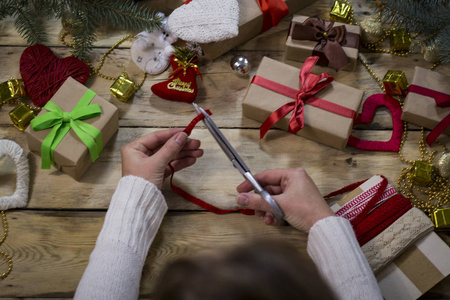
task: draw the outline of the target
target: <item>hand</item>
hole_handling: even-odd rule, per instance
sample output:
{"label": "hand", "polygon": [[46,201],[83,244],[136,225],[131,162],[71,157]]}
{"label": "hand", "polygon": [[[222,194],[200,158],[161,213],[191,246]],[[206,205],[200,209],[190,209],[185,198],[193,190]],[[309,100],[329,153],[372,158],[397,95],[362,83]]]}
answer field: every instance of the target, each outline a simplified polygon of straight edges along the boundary
{"label": "hand", "polygon": [[[319,220],[334,214],[318,190],[316,186],[305,170],[299,168],[294,169],[283,169],[267,170],[260,173],[255,176],[256,179],[265,190],[270,193],[285,215],[285,220],[294,227],[301,231],[308,232],[311,227]],[[276,221],[273,217],[273,211],[263,198],[257,194],[253,193],[247,193],[254,189],[249,182],[245,181],[236,188],[239,194],[236,201],[242,206],[255,210],[256,216],[263,216],[264,220],[267,225],[275,225]]]}
{"label": "hand", "polygon": [[121,151],[122,161],[122,176],[132,175],[144,178],[154,184],[161,190],[164,178],[170,175],[171,171],[168,165],[171,164],[173,168],[177,171],[190,166],[196,162],[196,159],[203,155],[203,150],[199,149],[200,145],[200,141],[195,139],[190,139],[181,127],[152,133],[144,136],[124,146]]}

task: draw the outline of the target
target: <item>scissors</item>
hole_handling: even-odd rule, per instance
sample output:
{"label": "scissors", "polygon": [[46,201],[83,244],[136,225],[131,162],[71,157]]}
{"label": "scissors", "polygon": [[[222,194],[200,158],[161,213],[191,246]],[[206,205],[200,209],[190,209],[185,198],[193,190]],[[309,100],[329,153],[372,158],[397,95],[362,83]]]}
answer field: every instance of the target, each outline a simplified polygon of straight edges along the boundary
{"label": "scissors", "polygon": [[264,190],[251,173],[249,169],[242,159],[228,141],[206,111],[195,103],[193,103],[194,107],[198,114],[202,114],[204,117],[203,121],[206,126],[213,136],[223,151],[226,155],[231,161],[235,168],[237,168],[242,175],[246,179],[250,182],[253,187],[255,192],[259,194],[270,206],[274,213],[275,218],[279,224],[284,224],[284,214],[275,201],[268,192]]}

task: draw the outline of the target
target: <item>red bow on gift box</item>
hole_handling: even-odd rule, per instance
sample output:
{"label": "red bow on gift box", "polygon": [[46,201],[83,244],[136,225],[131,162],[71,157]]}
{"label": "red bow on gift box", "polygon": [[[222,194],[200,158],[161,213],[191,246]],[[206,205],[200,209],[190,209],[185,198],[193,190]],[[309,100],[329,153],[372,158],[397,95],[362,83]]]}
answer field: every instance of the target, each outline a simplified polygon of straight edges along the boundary
{"label": "red bow on gift box", "polygon": [[334,22],[323,20],[316,17],[307,18],[303,23],[294,22],[291,26],[289,33],[293,40],[305,40],[316,41],[318,42],[313,51],[313,55],[322,56],[323,61],[319,62],[320,65],[328,65],[328,63],[337,71],[346,67],[350,62],[345,52],[342,47],[344,46],[348,47],[357,48],[359,43],[359,36],[352,33],[348,33],[344,25],[333,27]]}
{"label": "red bow on gift box", "polygon": [[285,104],[271,114],[260,127],[260,138],[262,138],[273,125],[292,111],[292,114],[290,118],[288,131],[295,134],[304,126],[303,108],[305,103],[340,115],[346,117],[354,119],[356,112],[350,109],[337,104],[314,96],[316,94],[332,82],[335,79],[327,73],[321,73],[319,76],[310,72],[318,60],[318,57],[308,57],[301,69],[299,77],[300,81],[300,90],[295,89],[259,76],[257,75],[252,79],[252,83],[268,89],[288,97],[296,100]]}
{"label": "red bow on gift box", "polygon": [[[450,95],[413,84],[411,84],[407,90],[407,94],[411,92],[423,95],[429,97],[434,98],[437,106],[440,107],[450,107]],[[435,127],[428,135],[426,139],[428,145],[431,146],[437,138],[446,128],[450,126],[450,113],[440,121]]]}
{"label": "red bow on gift box", "polygon": [[289,14],[289,8],[283,0],[257,0],[259,6],[263,14],[263,25],[261,31],[261,33],[273,27],[277,26],[280,21]]}

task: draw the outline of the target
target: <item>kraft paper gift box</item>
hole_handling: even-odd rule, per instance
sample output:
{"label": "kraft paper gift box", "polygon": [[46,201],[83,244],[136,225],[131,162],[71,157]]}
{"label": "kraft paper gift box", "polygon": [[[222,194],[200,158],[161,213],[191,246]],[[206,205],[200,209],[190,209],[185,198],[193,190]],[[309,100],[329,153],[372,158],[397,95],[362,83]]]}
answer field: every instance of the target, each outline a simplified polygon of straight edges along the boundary
{"label": "kraft paper gift box", "polygon": [[[257,0],[237,0],[239,5],[239,32],[236,37],[222,41],[200,44],[206,58],[212,60],[224,54],[235,47],[247,41],[260,34],[263,27],[263,14],[258,4]],[[169,17],[170,12],[183,4],[184,0],[156,0],[156,2],[152,1],[143,1],[137,4],[159,11],[163,12]],[[285,0],[284,2],[288,5],[290,15],[298,11],[315,2],[315,0]]]}
{"label": "kraft paper gift box", "polygon": [[[259,6],[256,0],[238,0],[239,6],[239,33],[236,37],[222,41],[204,44],[200,44],[206,58],[213,60],[237,46],[241,45],[256,36],[260,34],[263,27],[263,15]],[[290,15],[306,7],[315,2],[315,0],[284,0],[288,7]]]}
{"label": "kraft paper gift box", "polygon": [[[450,274],[450,247],[433,231],[434,227],[431,221],[422,211],[413,207],[382,232],[364,245],[361,248],[374,272],[384,299],[389,300],[409,300],[418,298]],[[377,174],[350,192],[341,199],[331,205],[331,209],[338,214],[343,214],[338,211],[349,204],[360,205],[361,197],[367,198],[373,195],[382,178]],[[389,183],[381,198],[387,199],[397,193],[395,189]]]}
{"label": "kraft paper gift box", "polygon": [[[344,149],[346,145],[353,126],[353,118],[347,117],[307,104],[304,104],[304,127],[296,133],[297,135],[339,149]],[[249,87],[243,100],[242,107],[244,116],[260,122],[264,122],[270,114],[286,103],[294,101],[293,99],[278,93],[252,83]],[[300,69],[274,60],[264,56],[261,62],[256,75],[281,84],[288,87],[299,90],[300,89],[299,78]],[[316,94],[315,97],[323,99],[358,113],[363,95],[363,91],[339,83],[334,81]],[[288,130],[290,113],[273,126],[284,130]]]}
{"label": "kraft paper gift box", "polygon": [[[450,115],[450,106],[446,107],[438,107],[434,98],[410,91],[405,98],[405,102],[403,107],[402,120],[408,122],[427,128],[431,130],[443,119],[449,115]],[[445,94],[450,95],[450,77],[445,75],[416,66],[413,79],[410,85],[415,85]],[[447,127],[444,133],[450,136],[450,127]]]}
{"label": "kraft paper gift box", "polygon": [[404,300],[417,299],[450,274],[450,248],[435,232],[431,232],[417,242],[388,266],[376,275],[377,280],[383,296],[387,300]]}
{"label": "kraft paper gift box", "polygon": [[[53,154],[54,162],[54,166],[58,169],[74,178],[75,180],[79,180],[92,162],[88,148],[75,133],[71,128],[55,149]],[[101,97],[96,94],[89,104],[99,104],[101,109],[101,114],[94,117],[82,120],[84,122],[93,126],[101,131],[103,145],[104,147],[118,129],[118,108]],[[70,77],[69,77],[50,100],[61,108],[65,112],[70,112],[89,89]],[[30,125],[25,132],[29,149],[36,154],[41,154],[41,144],[52,128],[34,131]],[[40,114],[44,113],[46,109],[43,109]]]}
{"label": "kraft paper gift box", "polygon": [[[308,56],[319,56],[318,66],[327,66],[336,69],[341,69],[348,71],[354,70],[357,60],[359,51],[360,31],[360,27],[358,26],[335,22],[326,21],[315,18],[311,18],[306,16],[295,15],[293,17],[286,42],[286,59],[298,61],[305,61]],[[309,23],[312,19],[314,24],[322,26],[324,23],[332,26],[333,30],[341,30],[338,35],[342,37],[340,48],[337,43],[327,41],[325,47],[329,47],[329,51],[333,54],[332,61],[325,56],[328,51],[322,50],[319,44],[326,41],[308,40],[312,36],[317,36],[313,33],[309,34],[305,34],[308,25],[304,23],[307,19]],[[336,32],[332,32],[325,26],[318,31],[324,31],[325,36],[335,36]],[[333,63],[333,59],[348,61],[338,68]],[[336,53],[341,50],[336,51],[334,47],[338,47],[344,51],[340,53],[341,59]],[[338,61],[336,65],[342,63]],[[345,34],[341,34],[344,32],[345,27]]]}

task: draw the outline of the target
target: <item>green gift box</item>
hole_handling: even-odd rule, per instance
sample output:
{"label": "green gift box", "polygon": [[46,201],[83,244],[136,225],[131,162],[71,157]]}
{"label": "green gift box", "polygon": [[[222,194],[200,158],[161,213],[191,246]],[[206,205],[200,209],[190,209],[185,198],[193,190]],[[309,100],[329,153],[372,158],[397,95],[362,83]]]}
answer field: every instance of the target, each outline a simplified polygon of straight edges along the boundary
{"label": "green gift box", "polygon": [[[43,110],[31,123],[25,132],[30,151],[42,155],[43,169],[47,163],[46,138],[52,137],[54,132],[58,131],[58,125],[62,131],[64,126],[71,126],[59,142],[53,141],[52,145],[53,151],[49,151],[52,164],[58,169],[74,178],[75,180],[79,180],[91,164],[98,156],[103,148],[118,129],[118,108],[105,100],[94,92],[70,77],[69,77],[46,105]],[[97,136],[89,136],[89,132],[97,133]],[[86,112],[93,109],[94,113]],[[56,133],[56,141],[59,133]],[[82,101],[86,105],[81,105]]]}

